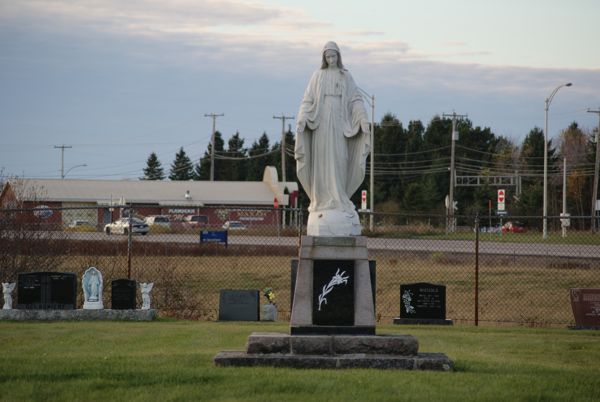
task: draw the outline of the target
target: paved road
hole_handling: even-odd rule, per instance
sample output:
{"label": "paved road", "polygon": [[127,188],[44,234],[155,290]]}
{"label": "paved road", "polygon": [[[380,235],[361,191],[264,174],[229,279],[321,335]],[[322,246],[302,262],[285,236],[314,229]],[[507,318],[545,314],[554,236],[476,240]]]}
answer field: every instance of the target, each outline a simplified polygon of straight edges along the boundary
{"label": "paved road", "polygon": [[[600,258],[600,245],[582,245],[531,243],[514,243],[482,241],[479,247],[480,254],[528,256],[546,256],[567,257]],[[461,240],[398,239],[369,238],[367,243],[370,250],[418,251],[458,253],[475,253],[475,245],[474,241]],[[298,246],[298,237],[255,236],[229,235],[229,244],[235,245],[276,246]],[[165,234],[153,235],[149,234],[145,236],[135,235],[134,242],[187,243],[196,243],[200,240],[198,235],[190,234]],[[126,241],[126,236],[118,235],[108,236],[102,233],[74,233],[64,232],[65,236],[72,239],[94,241],[100,240],[121,241]]]}

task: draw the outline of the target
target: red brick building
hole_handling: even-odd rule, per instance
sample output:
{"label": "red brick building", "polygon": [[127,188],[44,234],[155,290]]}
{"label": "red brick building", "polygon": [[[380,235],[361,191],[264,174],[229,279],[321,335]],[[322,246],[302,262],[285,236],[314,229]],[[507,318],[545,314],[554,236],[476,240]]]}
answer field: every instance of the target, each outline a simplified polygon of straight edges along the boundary
{"label": "red brick building", "polygon": [[279,207],[296,206],[299,185],[295,182],[279,183],[276,169],[269,165],[265,170],[262,181],[256,182],[212,181],[157,181],[135,180],[90,180],[68,179],[18,179],[8,180],[0,194],[0,208],[6,209],[21,208],[36,208],[33,214],[37,218],[44,219],[49,223],[67,225],[77,218],[99,225],[109,223],[120,217],[122,209],[115,206],[124,205],[131,206],[137,216],[160,215],[169,215],[173,222],[181,221],[187,215],[206,215],[209,225],[218,226],[229,220],[239,220],[249,225],[271,225],[275,223],[276,217],[272,209],[276,198]]}

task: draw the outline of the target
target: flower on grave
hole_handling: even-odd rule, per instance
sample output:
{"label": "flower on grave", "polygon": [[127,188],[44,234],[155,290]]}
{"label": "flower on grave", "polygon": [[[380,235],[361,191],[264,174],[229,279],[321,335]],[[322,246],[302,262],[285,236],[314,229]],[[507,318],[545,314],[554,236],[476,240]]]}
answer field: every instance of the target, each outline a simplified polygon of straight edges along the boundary
{"label": "flower on grave", "polygon": [[270,304],[274,304],[275,295],[272,289],[273,288],[267,287],[263,289],[263,294],[269,303]]}

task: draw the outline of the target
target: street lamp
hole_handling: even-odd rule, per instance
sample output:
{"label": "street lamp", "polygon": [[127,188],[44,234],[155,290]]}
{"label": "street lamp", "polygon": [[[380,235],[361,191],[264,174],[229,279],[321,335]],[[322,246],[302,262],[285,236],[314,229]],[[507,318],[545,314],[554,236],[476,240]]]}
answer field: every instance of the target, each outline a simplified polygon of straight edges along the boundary
{"label": "street lamp", "polygon": [[64,179],[70,171],[71,171],[76,168],[81,167],[87,167],[87,164],[78,164],[80,165],[76,165],[70,168],[63,174],[62,173],[61,179]]}
{"label": "street lamp", "polygon": [[544,167],[543,190],[543,239],[547,239],[548,235],[547,224],[547,177],[548,163],[547,159],[548,147],[548,113],[549,107],[554,97],[559,90],[563,87],[568,87],[573,84],[570,82],[560,85],[554,89],[550,95],[545,101],[545,118],[544,141]]}
{"label": "street lamp", "polygon": [[371,120],[370,141],[371,145],[370,160],[370,181],[369,185],[370,195],[370,206],[369,225],[369,229],[372,233],[374,224],[374,159],[374,134],[375,120],[374,116],[375,110],[375,99],[374,95],[371,95],[362,89],[357,87],[360,92],[365,95],[367,103],[371,106]]}

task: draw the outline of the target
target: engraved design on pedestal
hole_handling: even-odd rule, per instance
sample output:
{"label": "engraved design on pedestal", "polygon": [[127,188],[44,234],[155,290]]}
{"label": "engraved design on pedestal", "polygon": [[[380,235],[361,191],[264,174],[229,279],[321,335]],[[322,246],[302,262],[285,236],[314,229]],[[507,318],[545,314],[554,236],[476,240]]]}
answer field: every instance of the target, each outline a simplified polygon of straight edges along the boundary
{"label": "engraved design on pedestal", "polygon": [[103,309],[102,295],[103,289],[103,282],[102,275],[98,269],[94,267],[90,267],[85,272],[82,278],[82,286],[84,294],[84,302],[83,309]]}
{"label": "engraved design on pedestal", "polygon": [[336,285],[347,284],[349,276],[344,277],[346,271],[343,271],[340,275],[340,269],[338,268],[335,275],[332,278],[328,284],[323,286],[322,291],[318,298],[319,304],[318,311],[321,311],[321,306],[323,302],[327,305],[327,299],[325,296],[331,292]]}
{"label": "engraved design on pedestal", "polygon": [[416,312],[415,308],[411,305],[412,297],[412,293],[410,290],[406,290],[403,294],[402,296],[402,300],[403,300],[406,313],[410,314],[414,314]]}
{"label": "engraved design on pedestal", "polygon": [[4,300],[4,304],[3,308],[4,310],[8,310],[12,309],[12,297],[11,292],[15,289],[16,283],[2,283],[2,287]]}
{"label": "engraved design on pedestal", "polygon": [[140,283],[140,287],[142,299],[142,305],[141,309],[144,310],[149,310],[151,305],[150,292],[152,290],[154,283]]}

